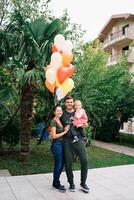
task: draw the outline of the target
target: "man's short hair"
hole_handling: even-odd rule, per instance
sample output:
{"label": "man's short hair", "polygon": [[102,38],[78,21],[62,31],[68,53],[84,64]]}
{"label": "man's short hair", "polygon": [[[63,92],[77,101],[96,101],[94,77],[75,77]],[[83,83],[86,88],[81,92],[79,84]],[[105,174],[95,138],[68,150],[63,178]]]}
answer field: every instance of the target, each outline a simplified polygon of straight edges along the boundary
{"label": "man's short hair", "polygon": [[68,100],[74,100],[73,97],[69,96],[66,96],[65,98],[65,102]]}

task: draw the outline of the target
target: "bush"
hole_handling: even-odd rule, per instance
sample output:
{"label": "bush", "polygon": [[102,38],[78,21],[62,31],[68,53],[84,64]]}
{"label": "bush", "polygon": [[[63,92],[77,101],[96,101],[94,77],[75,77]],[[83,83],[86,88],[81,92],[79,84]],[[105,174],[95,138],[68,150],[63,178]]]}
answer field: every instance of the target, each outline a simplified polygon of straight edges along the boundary
{"label": "bush", "polygon": [[89,120],[95,134],[95,138],[101,140],[105,141],[110,142],[114,141],[118,137],[120,126],[126,120],[134,115],[134,85],[132,81],[132,77],[128,69],[128,64],[125,57],[120,60],[118,64],[106,68],[106,55],[98,44],[96,49],[93,44],[89,44],[83,51],[83,55],[78,59],[79,63],[79,67],[75,74],[74,78],[76,85],[75,89],[73,90],[74,96],[76,99],[80,97],[84,107],[89,117]]}
{"label": "bush", "polygon": [[133,134],[121,133],[119,135],[119,142],[122,144],[128,144],[128,146],[131,145],[129,146],[134,147],[134,135]]}
{"label": "bush", "polygon": [[10,150],[14,150],[12,149],[19,143],[20,135],[19,120],[17,118],[17,117],[15,118],[11,121],[10,122],[3,130],[1,133],[2,144],[3,142],[6,143]]}
{"label": "bush", "polygon": [[110,117],[109,119],[107,119],[104,121],[102,121],[102,125],[100,128],[99,125],[96,129],[95,139],[108,142],[115,141],[116,139],[119,135],[119,128],[120,124],[118,120],[115,118],[112,119],[112,121]]}
{"label": "bush", "polygon": [[92,143],[91,135],[92,136],[91,126],[89,125],[86,129],[85,127],[86,136],[88,139],[87,147],[88,145],[89,147]]}

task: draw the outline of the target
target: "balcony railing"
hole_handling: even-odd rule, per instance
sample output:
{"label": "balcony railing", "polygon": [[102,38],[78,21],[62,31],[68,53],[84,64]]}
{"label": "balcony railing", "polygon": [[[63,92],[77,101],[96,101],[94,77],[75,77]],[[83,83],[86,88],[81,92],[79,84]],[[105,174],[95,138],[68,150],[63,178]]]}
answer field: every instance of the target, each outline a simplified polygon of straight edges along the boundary
{"label": "balcony railing", "polygon": [[109,56],[108,61],[107,65],[108,64],[109,65],[116,64],[118,62],[122,55],[127,56],[129,56],[127,58],[128,62],[133,63],[134,63],[134,48],[132,48],[131,51],[127,50],[123,51],[122,54],[117,54]]}
{"label": "balcony railing", "polygon": [[112,43],[116,40],[122,39],[123,37],[123,39],[129,37],[131,38],[133,34],[134,36],[134,34],[128,27],[127,29],[118,31],[113,33],[107,37],[104,41],[104,47],[105,47],[111,43]]}
{"label": "balcony railing", "polygon": [[123,36],[123,35],[127,35],[128,30],[127,32],[126,30],[124,34],[123,33],[122,29],[121,31],[119,31],[115,32],[110,35],[109,34],[109,38],[108,36],[104,42],[104,44],[105,44],[120,37]]}

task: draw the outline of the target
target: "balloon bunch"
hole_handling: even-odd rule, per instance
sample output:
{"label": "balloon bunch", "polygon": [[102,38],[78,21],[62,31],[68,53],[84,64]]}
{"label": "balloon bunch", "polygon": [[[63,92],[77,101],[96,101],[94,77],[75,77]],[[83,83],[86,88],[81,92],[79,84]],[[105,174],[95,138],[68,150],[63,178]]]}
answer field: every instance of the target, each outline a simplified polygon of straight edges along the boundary
{"label": "balloon bunch", "polygon": [[71,63],[73,59],[73,55],[72,50],[73,46],[71,41],[67,40],[60,34],[57,34],[54,39],[54,43],[52,46],[52,52],[50,64],[46,69],[46,79],[45,84],[47,88],[51,93],[55,93],[58,101],[65,97],[69,91],[70,92],[74,87],[74,81],[70,78],[74,73],[75,69],[73,65]]}

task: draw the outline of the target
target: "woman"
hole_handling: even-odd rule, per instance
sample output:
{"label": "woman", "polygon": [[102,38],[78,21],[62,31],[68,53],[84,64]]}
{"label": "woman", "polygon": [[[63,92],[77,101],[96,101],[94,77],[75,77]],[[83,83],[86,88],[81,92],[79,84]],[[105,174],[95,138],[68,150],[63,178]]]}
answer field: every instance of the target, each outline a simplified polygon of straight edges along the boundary
{"label": "woman", "polygon": [[63,135],[64,135],[68,132],[69,128],[69,126],[65,126],[67,127],[63,128],[60,118],[62,116],[63,112],[61,107],[60,106],[56,106],[53,111],[54,115],[54,116],[50,123],[51,131],[52,142],[51,149],[52,154],[53,152],[55,162],[54,167],[53,181],[53,185],[54,189],[55,189],[61,192],[65,192],[66,191],[65,187],[60,184],[60,175],[62,171],[64,163],[63,156]]}

